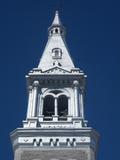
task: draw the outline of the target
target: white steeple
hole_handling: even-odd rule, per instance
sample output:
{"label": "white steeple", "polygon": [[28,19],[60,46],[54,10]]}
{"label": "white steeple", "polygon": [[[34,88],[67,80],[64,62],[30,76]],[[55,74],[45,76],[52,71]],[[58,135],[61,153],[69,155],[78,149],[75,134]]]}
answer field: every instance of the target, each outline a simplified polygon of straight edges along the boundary
{"label": "white steeple", "polygon": [[71,58],[67,47],[65,41],[65,29],[60,21],[58,12],[56,12],[55,17],[52,24],[49,28],[49,36],[48,41],[39,64],[38,68],[34,68],[30,71],[26,77],[27,81],[28,97],[28,107],[27,111],[26,118],[23,122],[23,127],[18,128],[11,133],[11,138],[15,157],[14,160],[27,160],[25,159],[34,160],[54,160],[52,159],[71,160],[96,160],[96,156],[98,143],[98,134],[92,128],[87,126],[87,122],[84,115],[84,95],[86,76],[79,68],[75,68]]}
{"label": "white steeple", "polygon": [[60,20],[58,11],[56,11],[55,16],[55,17],[52,24],[49,28],[48,31],[49,31],[49,35],[47,44],[45,48],[42,56],[39,63],[38,68],[43,69],[41,70],[45,71],[49,69],[53,68],[57,66],[61,68],[69,71],[74,68],[74,65],[72,60],[68,49],[65,40],[65,29]]}

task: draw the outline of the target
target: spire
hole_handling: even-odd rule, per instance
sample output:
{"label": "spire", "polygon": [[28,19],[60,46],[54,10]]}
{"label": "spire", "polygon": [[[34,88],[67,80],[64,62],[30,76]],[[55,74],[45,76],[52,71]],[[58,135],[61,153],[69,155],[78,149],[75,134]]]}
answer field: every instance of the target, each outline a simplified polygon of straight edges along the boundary
{"label": "spire", "polygon": [[56,10],[54,19],[52,25],[53,26],[57,26],[55,25],[59,26],[63,26],[62,25],[61,21],[59,17],[59,12],[57,11]]}
{"label": "spire", "polygon": [[58,35],[62,35],[60,36],[65,37],[65,29],[61,22],[60,18],[59,17],[59,13],[57,10],[55,13],[55,16],[53,20],[52,25],[48,28],[49,34],[49,36]]}
{"label": "spire", "polygon": [[55,15],[52,25],[49,27],[48,32],[49,30],[49,35],[47,44],[45,48],[42,56],[39,63],[38,68],[40,68],[44,71],[54,67],[58,66],[62,68],[68,70],[70,70],[75,67],[74,66],[73,62],[68,49],[65,40],[65,29],[60,20],[58,10],[57,12],[56,10]]}

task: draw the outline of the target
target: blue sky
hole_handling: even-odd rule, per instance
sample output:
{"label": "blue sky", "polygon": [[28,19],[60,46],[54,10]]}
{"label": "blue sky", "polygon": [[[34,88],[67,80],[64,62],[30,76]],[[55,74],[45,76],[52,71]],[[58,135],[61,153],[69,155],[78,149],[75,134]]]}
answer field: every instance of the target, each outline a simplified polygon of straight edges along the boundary
{"label": "blue sky", "polygon": [[13,160],[13,156],[9,133],[18,127],[22,127],[22,120],[24,120],[26,115],[27,105],[26,83],[25,76],[32,68],[37,66],[47,40],[47,29],[52,22],[55,10],[59,10],[61,19],[64,25],[67,29],[67,33],[66,40],[76,67],[80,67],[88,76],[87,80],[85,102],[85,114],[86,118],[89,122],[89,125],[96,129],[100,134],[100,142],[97,160],[111,160],[119,159],[119,143],[120,129],[119,124],[120,118],[120,5],[118,0],[111,1],[105,0],[98,1],[92,0],[80,1],[82,0],[37,0],[13,1],[15,0],[7,1],[6,0],[0,4],[0,45],[0,49],[1,85],[0,100],[1,114],[0,118],[1,126],[0,146],[1,150],[0,157],[1,160]]}

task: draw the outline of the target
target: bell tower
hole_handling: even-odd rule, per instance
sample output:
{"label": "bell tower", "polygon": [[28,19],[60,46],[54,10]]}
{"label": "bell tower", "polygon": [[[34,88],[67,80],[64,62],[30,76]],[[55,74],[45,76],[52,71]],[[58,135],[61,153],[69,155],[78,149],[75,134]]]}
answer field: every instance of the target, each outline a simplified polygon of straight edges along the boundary
{"label": "bell tower", "polygon": [[48,41],[44,50],[41,58],[37,68],[33,68],[26,77],[27,82],[28,98],[28,107],[27,111],[26,118],[23,122],[23,128],[18,128],[11,133],[11,139],[13,147],[14,153],[14,160],[96,160],[96,156],[99,136],[97,132],[92,128],[87,126],[87,122],[84,115],[84,95],[86,76],[83,71],[75,67],[72,60],[70,53],[66,44],[65,39],[66,31],[60,20],[58,11],[56,11],[54,19],[52,25],[48,29]]}

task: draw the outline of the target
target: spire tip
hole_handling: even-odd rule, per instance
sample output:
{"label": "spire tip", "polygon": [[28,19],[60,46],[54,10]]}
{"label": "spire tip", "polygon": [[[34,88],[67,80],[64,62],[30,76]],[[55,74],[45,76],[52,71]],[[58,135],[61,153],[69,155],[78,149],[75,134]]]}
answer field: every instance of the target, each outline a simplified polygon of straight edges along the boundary
{"label": "spire tip", "polygon": [[62,25],[61,20],[60,22],[59,13],[57,9],[55,12],[55,15],[52,25]]}
{"label": "spire tip", "polygon": [[59,14],[58,10],[56,10],[55,15],[58,15]]}

